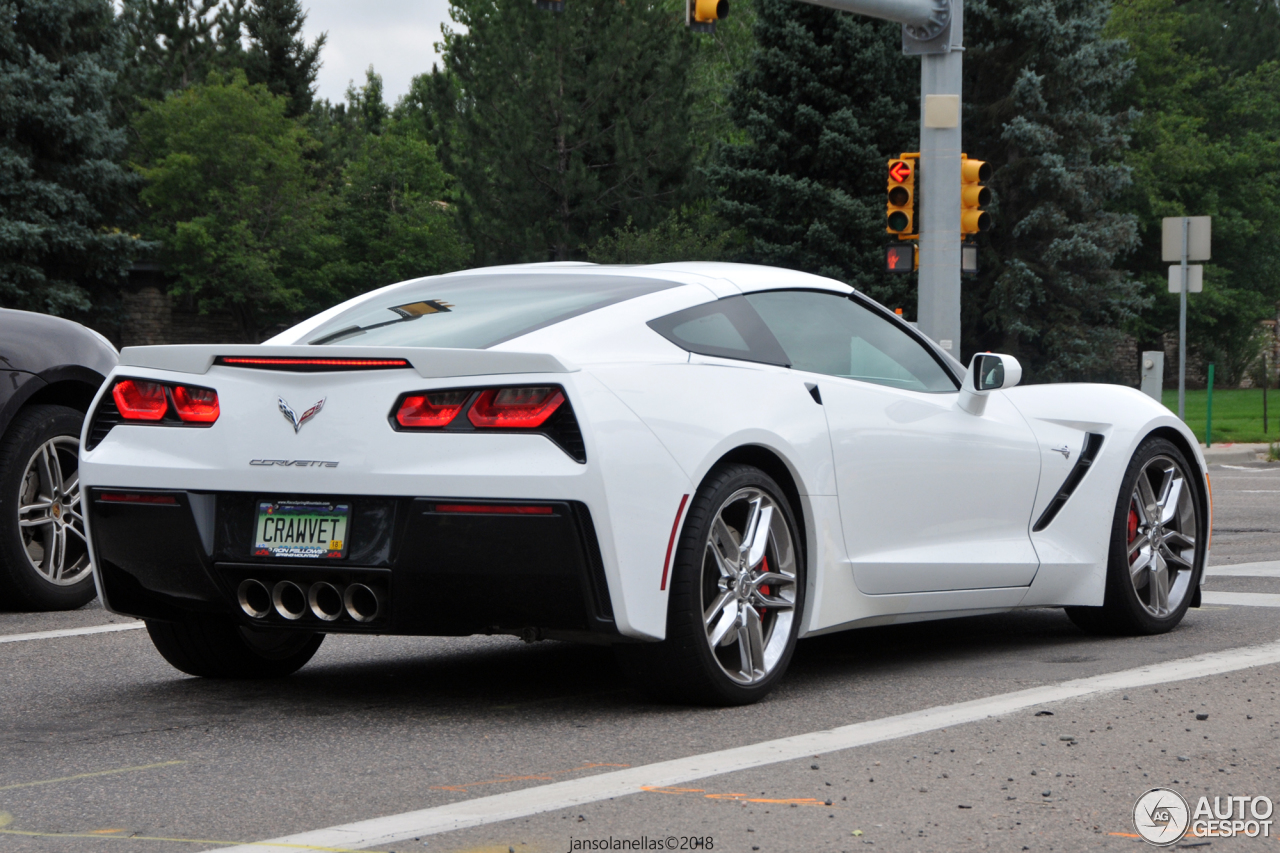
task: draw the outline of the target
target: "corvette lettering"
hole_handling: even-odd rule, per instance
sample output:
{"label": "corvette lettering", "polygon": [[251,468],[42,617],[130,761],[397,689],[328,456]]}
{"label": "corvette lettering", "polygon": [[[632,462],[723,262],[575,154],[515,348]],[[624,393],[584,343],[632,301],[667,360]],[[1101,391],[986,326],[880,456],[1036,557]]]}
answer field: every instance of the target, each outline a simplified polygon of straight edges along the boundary
{"label": "corvette lettering", "polygon": [[264,459],[255,459],[248,462],[252,466],[256,466],[303,467],[312,467],[337,468],[340,462],[334,461],[306,460]]}

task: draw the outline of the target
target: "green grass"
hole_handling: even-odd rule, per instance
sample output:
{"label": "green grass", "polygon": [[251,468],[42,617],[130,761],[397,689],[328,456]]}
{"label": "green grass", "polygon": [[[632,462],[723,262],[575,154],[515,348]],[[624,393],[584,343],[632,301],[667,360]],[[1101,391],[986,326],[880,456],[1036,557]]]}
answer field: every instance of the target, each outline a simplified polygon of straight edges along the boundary
{"label": "green grass", "polygon": [[[1280,441],[1280,391],[1271,388],[1267,393],[1268,413],[1268,433],[1263,433],[1263,393],[1261,389],[1215,389],[1213,395],[1213,412],[1212,439],[1214,444],[1233,442],[1254,443]],[[1203,390],[1188,390],[1186,394],[1185,421],[1202,443],[1206,440],[1207,391]],[[1173,412],[1177,412],[1177,389],[1163,391],[1163,403]]]}

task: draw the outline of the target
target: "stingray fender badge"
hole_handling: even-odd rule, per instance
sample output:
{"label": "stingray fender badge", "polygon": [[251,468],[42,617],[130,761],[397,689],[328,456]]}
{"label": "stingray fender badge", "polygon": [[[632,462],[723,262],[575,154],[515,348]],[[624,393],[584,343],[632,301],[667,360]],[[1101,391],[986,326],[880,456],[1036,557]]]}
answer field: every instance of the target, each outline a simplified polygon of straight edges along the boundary
{"label": "stingray fender badge", "polygon": [[293,427],[296,435],[305,423],[317,415],[322,409],[327,398],[323,398],[301,414],[297,415],[290,405],[282,397],[278,397],[278,404],[279,410],[285,418]]}

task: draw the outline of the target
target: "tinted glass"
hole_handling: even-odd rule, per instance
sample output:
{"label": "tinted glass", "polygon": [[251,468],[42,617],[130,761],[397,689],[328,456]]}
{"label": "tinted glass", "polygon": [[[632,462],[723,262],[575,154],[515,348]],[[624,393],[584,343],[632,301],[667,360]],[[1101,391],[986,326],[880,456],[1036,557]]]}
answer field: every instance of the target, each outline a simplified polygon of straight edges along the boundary
{"label": "tinted glass", "polygon": [[737,296],[693,307],[650,322],[649,326],[675,344],[688,351],[706,355],[782,365],[787,363],[786,355],[773,335],[742,296]]}
{"label": "tinted glass", "polygon": [[911,390],[930,392],[949,392],[958,390],[954,380],[923,345],[888,319],[844,296],[813,291],[775,291],[746,295],[746,299],[755,309],[781,345],[792,368]]}
{"label": "tinted glass", "polygon": [[648,279],[585,275],[504,275],[430,279],[354,307],[329,321],[310,334],[307,343],[483,349],[604,306],[676,286],[670,282]]}

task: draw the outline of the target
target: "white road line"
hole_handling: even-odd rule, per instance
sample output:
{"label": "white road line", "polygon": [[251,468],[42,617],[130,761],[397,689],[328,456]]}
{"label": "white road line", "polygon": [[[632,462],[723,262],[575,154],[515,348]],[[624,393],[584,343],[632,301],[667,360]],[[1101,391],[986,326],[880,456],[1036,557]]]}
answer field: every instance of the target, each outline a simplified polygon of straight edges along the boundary
{"label": "white road line", "polygon": [[1280,561],[1248,563],[1234,565],[1212,566],[1207,569],[1206,573],[1208,577],[1222,576],[1229,577],[1259,577],[1280,578]]}
{"label": "white road line", "polygon": [[1280,594],[1252,593],[1213,591],[1203,591],[1202,600],[1204,604],[1268,607],[1280,607]]}
{"label": "white road line", "polygon": [[806,734],[580,778],[292,835],[254,844],[225,848],[223,853],[294,853],[299,845],[326,847],[362,848],[500,822],[641,792],[641,786],[673,786],[723,774],[853,748],[969,723],[1039,705],[1280,663],[1280,641],[1262,645],[1238,648],[989,697]]}
{"label": "white road line", "polygon": [[139,629],[145,627],[144,622],[135,622],[101,625],[82,628],[53,630],[49,631],[20,634],[0,635],[0,644],[27,641],[51,639]]}

